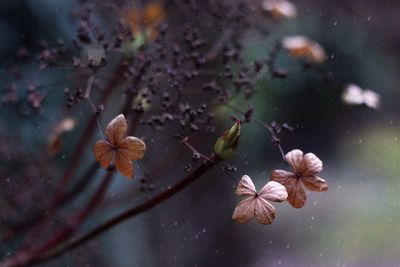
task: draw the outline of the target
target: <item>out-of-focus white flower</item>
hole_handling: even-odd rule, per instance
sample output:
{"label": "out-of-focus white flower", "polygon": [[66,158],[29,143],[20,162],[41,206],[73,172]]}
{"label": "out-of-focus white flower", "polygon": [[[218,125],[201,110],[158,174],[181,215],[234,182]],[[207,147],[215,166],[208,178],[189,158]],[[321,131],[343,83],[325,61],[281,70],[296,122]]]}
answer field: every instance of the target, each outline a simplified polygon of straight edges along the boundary
{"label": "out-of-focus white flower", "polygon": [[322,63],[325,59],[325,52],[323,48],[319,44],[312,40],[304,36],[287,36],[282,39],[282,46],[292,57],[299,58],[303,58],[313,63]]}
{"label": "out-of-focus white flower", "polygon": [[269,14],[274,18],[292,18],[296,17],[297,13],[297,9],[295,5],[289,1],[283,0],[264,0],[261,5],[262,9]]}
{"label": "out-of-focus white flower", "polygon": [[342,97],[343,102],[349,105],[360,105],[364,104],[370,108],[377,109],[381,108],[380,107],[380,95],[373,91],[368,89],[363,89],[359,86],[355,84],[349,84],[345,86],[344,91]]}

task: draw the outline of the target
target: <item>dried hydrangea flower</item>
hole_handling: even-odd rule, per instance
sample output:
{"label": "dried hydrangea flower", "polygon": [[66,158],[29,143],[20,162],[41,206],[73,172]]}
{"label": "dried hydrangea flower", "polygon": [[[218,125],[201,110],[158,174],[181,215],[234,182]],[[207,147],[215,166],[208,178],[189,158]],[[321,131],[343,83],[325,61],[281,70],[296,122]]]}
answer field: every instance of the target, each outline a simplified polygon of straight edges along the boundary
{"label": "dried hydrangea flower", "polygon": [[360,105],[364,104],[370,108],[377,109],[381,108],[380,107],[380,95],[376,93],[371,90],[365,89],[363,89],[357,85],[353,84],[349,84],[345,86],[344,91],[342,97],[343,102],[349,105]]}
{"label": "dried hydrangea flower", "polygon": [[56,154],[60,150],[61,142],[61,138],[60,138],[63,133],[66,132],[73,130],[75,127],[76,123],[75,119],[74,119],[70,117],[66,117],[58,123],[54,129],[49,135],[47,139],[47,153],[52,156]]}
{"label": "dried hydrangea flower", "polygon": [[132,33],[136,37],[142,33],[144,33],[147,39],[151,41],[157,37],[158,33],[157,27],[165,18],[165,14],[163,6],[159,2],[147,3],[142,9],[136,8],[131,8],[127,11],[126,11],[124,16],[129,26]]}
{"label": "dried hydrangea flower", "polygon": [[262,9],[269,14],[274,18],[292,18],[296,17],[297,13],[297,9],[295,5],[289,1],[283,0],[264,0],[261,5]]}
{"label": "dried hydrangea flower", "polygon": [[263,224],[271,224],[275,217],[276,210],[268,201],[280,202],[285,201],[288,195],[284,186],[276,182],[272,181],[269,182],[257,193],[254,185],[250,177],[246,175],[244,175],[235,190],[235,194],[239,196],[247,196],[249,197],[238,203],[234,211],[232,218],[237,223],[247,223],[251,218],[255,217],[257,221]]}
{"label": "dried hydrangea flower", "polygon": [[298,58],[303,58],[313,63],[322,63],[325,59],[325,52],[323,48],[317,43],[304,36],[289,36],[282,39],[282,47],[288,51],[291,56]]}
{"label": "dried hydrangea flower", "polygon": [[303,154],[301,150],[296,149],[291,151],[285,155],[286,160],[292,169],[292,172],[281,170],[274,170],[271,175],[270,179],[284,185],[288,193],[287,201],[295,208],[300,208],[306,203],[306,194],[304,188],[305,187],[311,191],[321,192],[328,190],[328,186],[325,180],[316,175],[321,172],[323,168],[323,163],[317,156],[312,153]]}
{"label": "dried hydrangea flower", "polygon": [[98,161],[103,168],[107,168],[113,160],[117,170],[124,176],[131,178],[133,177],[133,169],[131,161],[141,159],[144,155],[146,148],[145,143],[139,138],[131,136],[125,136],[127,131],[127,123],[123,114],[120,114],[109,123],[106,128],[105,133],[107,140],[101,140],[96,143],[93,148],[93,152],[97,161]]}

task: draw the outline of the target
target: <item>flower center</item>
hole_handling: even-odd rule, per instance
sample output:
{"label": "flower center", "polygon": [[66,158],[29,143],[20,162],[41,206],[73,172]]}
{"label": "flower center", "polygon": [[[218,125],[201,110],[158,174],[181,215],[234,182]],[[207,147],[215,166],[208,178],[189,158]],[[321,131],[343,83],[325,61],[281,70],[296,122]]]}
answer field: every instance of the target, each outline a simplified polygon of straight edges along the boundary
{"label": "flower center", "polygon": [[301,177],[301,173],[297,172],[295,174],[296,178],[300,179]]}

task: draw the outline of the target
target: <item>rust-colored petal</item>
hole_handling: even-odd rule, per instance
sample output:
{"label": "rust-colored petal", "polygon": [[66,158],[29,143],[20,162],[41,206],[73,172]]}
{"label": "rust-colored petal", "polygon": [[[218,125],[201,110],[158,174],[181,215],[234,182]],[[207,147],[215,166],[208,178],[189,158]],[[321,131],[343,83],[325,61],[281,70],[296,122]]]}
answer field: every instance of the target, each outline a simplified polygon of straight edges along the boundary
{"label": "rust-colored petal", "polygon": [[254,215],[254,210],[257,199],[254,197],[249,197],[239,202],[234,211],[232,218],[235,222],[243,224],[243,223],[247,223]]}
{"label": "rust-colored petal", "polygon": [[100,163],[101,167],[106,168],[108,167],[112,160],[114,151],[113,151],[112,147],[104,141],[102,140],[96,143],[93,148],[93,153],[97,161]]}
{"label": "rust-colored petal", "polygon": [[303,207],[306,201],[306,194],[301,180],[299,179],[294,179],[293,182],[289,183],[285,185],[286,189],[287,189],[288,195],[287,201],[295,208],[299,208]]}
{"label": "rust-colored petal", "polygon": [[127,123],[125,118],[123,114],[120,114],[114,118],[107,126],[105,132],[107,138],[110,143],[115,146],[119,146],[120,143],[123,139],[126,133],[127,129]]}
{"label": "rust-colored petal", "polygon": [[238,196],[255,196],[256,194],[255,186],[254,185],[250,177],[246,175],[244,175],[241,179],[236,188],[235,193]]}
{"label": "rust-colored petal", "polygon": [[311,176],[306,176],[301,178],[303,183],[305,187],[311,191],[320,192],[326,191],[328,190],[328,186],[325,180],[317,176],[313,175]]}
{"label": "rust-colored petal", "polygon": [[286,189],[283,185],[279,183],[274,181],[270,181],[260,190],[258,194],[260,198],[276,202],[281,202],[286,200],[288,196]]}
{"label": "rust-colored petal", "polygon": [[124,176],[129,178],[133,178],[133,167],[131,161],[128,157],[128,155],[125,151],[121,150],[118,149],[116,153],[115,154],[115,166],[118,171]]}
{"label": "rust-colored petal", "polygon": [[301,172],[302,176],[309,176],[314,175],[322,171],[323,167],[323,163],[322,162],[315,154],[311,153],[307,153],[303,158],[303,160],[301,164],[302,166],[303,171]]}
{"label": "rust-colored petal", "polygon": [[141,159],[144,155],[146,150],[146,146],[144,142],[140,139],[136,137],[129,136],[125,138],[124,138],[120,144],[119,145],[119,149],[123,149],[126,153],[129,159],[132,160],[136,160]]}
{"label": "rust-colored petal", "polygon": [[293,172],[295,173],[302,172],[303,168],[302,170],[303,153],[301,150],[297,149],[296,149],[289,152],[285,155],[285,157],[288,163],[291,167]]}
{"label": "rust-colored petal", "polygon": [[156,26],[154,25],[164,20],[165,14],[164,10],[161,4],[159,3],[150,3],[146,5],[143,10],[143,22],[145,25]]}
{"label": "rust-colored petal", "polygon": [[276,211],[274,207],[268,202],[265,199],[261,198],[257,198],[256,201],[254,209],[254,213],[255,217],[259,223],[264,224],[270,224],[274,221]]}

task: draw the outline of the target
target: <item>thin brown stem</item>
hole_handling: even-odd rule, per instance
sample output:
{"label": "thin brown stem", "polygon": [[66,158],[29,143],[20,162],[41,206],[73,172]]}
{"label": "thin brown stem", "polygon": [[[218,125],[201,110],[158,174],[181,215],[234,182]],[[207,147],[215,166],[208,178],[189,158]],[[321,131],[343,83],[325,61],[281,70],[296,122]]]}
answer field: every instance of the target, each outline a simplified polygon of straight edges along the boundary
{"label": "thin brown stem", "polygon": [[12,267],[23,266],[29,264],[31,260],[36,256],[34,255],[39,255],[44,252],[61,243],[68,238],[78,229],[81,224],[96,208],[103,198],[112,180],[114,173],[114,168],[110,168],[105,174],[102,182],[96,191],[92,196],[84,207],[73,215],[66,226],[57,232],[53,237],[48,240],[38,248],[33,250],[23,250],[18,253],[12,258],[5,262],[4,265],[0,265],[2,267]]}
{"label": "thin brown stem", "polygon": [[[63,197],[58,199],[58,201],[53,203],[54,208],[57,209],[61,208],[76,196],[87,188],[87,187],[93,179],[91,178],[97,170],[98,166],[97,162],[93,162],[87,169],[84,173],[81,178],[69,191],[64,193]],[[21,223],[15,224],[11,227],[3,232],[0,240],[8,240],[12,238],[22,234],[33,225],[44,218],[45,214],[45,208],[38,210],[32,214],[27,216],[25,220]]]}
{"label": "thin brown stem", "polygon": [[[280,140],[276,134],[274,129],[269,125],[258,119],[253,116],[250,120],[259,125],[265,129],[270,133],[272,140],[273,143],[278,149],[284,162],[286,162],[286,159],[284,151],[280,142]],[[234,111],[239,113],[243,115],[246,113],[240,109],[229,104],[225,104],[225,106]]]}
{"label": "thin brown stem", "polygon": [[89,241],[117,225],[143,212],[148,210],[161,203],[178,193],[196,180],[209,170],[221,160],[213,154],[209,157],[211,160],[206,160],[193,171],[187,175],[184,179],[168,189],[151,198],[143,203],[133,207],[98,226],[84,235],[72,241],[65,245],[58,246],[36,257],[32,262],[36,264],[42,263],[59,256]]}
{"label": "thin brown stem", "polygon": [[[45,224],[46,218],[50,218],[54,214],[55,203],[60,202],[64,194],[63,193],[67,187],[69,181],[73,175],[76,170],[78,169],[78,165],[81,161],[81,156],[83,155],[87,145],[95,129],[97,129],[96,125],[98,116],[95,112],[89,119],[83,132],[76,146],[74,151],[71,156],[71,160],[70,160],[60,181],[56,187],[54,195],[51,201],[50,207],[46,215],[40,223],[36,226],[25,240],[23,247],[29,247],[31,242],[36,239],[40,232],[40,230]],[[109,82],[105,88],[98,102],[105,104],[109,98],[115,88],[119,83],[127,66],[122,61],[118,66],[114,76]]]}

